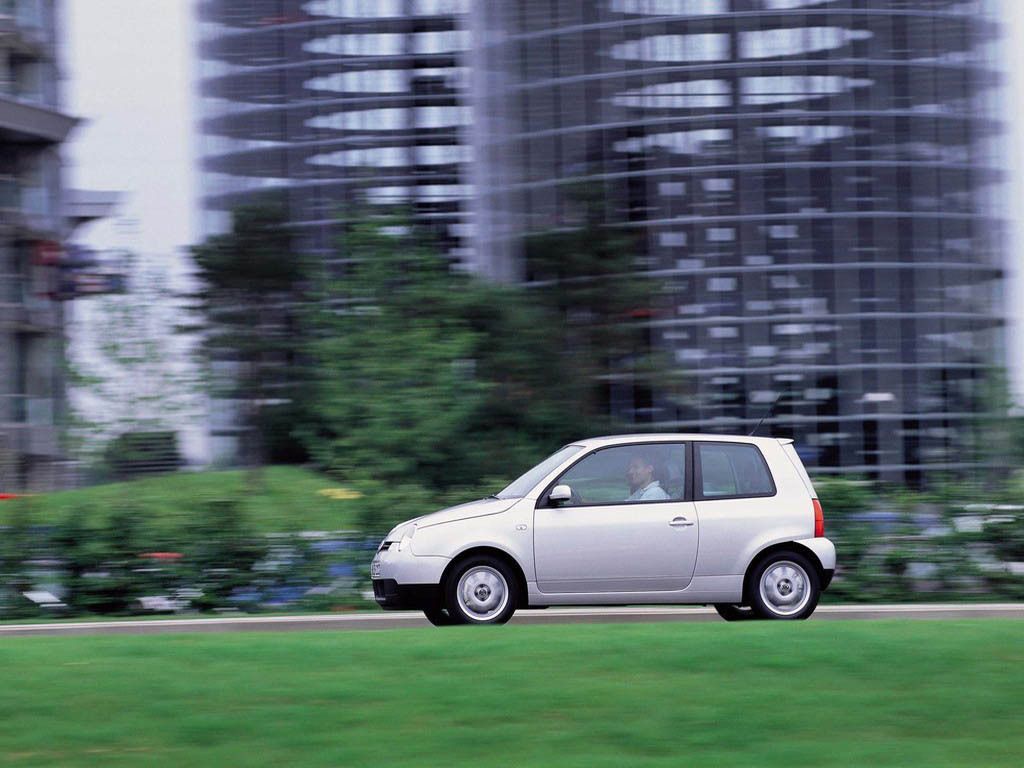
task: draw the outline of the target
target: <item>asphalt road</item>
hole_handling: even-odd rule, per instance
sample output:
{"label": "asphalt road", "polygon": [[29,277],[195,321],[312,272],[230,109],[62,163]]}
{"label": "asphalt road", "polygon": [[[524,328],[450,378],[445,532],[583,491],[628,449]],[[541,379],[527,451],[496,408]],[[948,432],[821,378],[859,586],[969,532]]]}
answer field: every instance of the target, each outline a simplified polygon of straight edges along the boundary
{"label": "asphalt road", "polygon": [[[155,634],[199,632],[326,630],[343,631],[426,627],[431,626],[420,612],[380,612],[290,616],[194,618],[179,618],[155,620],[103,621],[0,625],[0,636],[61,636],[74,635]],[[827,605],[818,607],[811,621],[880,619],[885,618],[919,619],[1008,618],[1024,619],[1024,603],[992,603],[984,604]],[[520,611],[513,617],[511,624],[539,624],[722,621],[712,608],[700,607],[648,607],[551,608],[544,610]]]}

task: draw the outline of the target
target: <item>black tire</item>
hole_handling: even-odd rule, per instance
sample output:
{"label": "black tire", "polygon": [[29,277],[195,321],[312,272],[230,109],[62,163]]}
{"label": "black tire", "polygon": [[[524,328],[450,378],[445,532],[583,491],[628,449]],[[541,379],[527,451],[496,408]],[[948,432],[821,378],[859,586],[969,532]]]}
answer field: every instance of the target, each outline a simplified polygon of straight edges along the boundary
{"label": "black tire", "polygon": [[449,626],[455,624],[445,609],[440,605],[423,608],[423,613],[433,626]]}
{"label": "black tire", "polygon": [[[445,605],[452,623],[481,625],[506,623],[513,616],[520,599],[520,591],[516,575],[511,567],[500,559],[487,555],[474,555],[459,563],[453,568],[444,585]],[[460,597],[460,585],[464,594]]]}
{"label": "black tire", "polygon": [[747,593],[750,606],[758,617],[766,619],[785,620],[802,620],[808,618],[816,608],[821,592],[820,579],[817,567],[807,556],[795,551],[777,551],[760,560],[752,569],[747,584]]}
{"label": "black tire", "polygon": [[714,608],[721,618],[727,621],[744,621],[759,618],[750,607],[732,604],[714,604]]}

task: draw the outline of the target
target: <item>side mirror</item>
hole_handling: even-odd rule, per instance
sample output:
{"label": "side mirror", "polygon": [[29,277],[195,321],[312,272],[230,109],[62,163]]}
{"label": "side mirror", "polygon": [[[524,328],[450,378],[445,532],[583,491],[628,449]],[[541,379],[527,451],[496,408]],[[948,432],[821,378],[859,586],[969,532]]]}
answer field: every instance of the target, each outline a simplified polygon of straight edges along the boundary
{"label": "side mirror", "polygon": [[550,502],[554,504],[570,501],[572,497],[572,491],[569,485],[556,485],[550,492],[548,497]]}

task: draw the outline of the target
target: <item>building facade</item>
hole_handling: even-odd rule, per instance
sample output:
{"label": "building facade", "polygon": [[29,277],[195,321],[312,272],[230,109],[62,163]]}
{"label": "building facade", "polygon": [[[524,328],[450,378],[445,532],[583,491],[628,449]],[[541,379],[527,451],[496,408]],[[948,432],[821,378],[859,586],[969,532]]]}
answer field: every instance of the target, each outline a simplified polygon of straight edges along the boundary
{"label": "building facade", "polygon": [[748,432],[767,414],[762,433],[794,436],[810,469],[916,482],[925,472],[963,469],[975,458],[973,439],[988,369],[1002,360],[1002,225],[995,206],[1003,180],[993,104],[1000,81],[996,60],[999,27],[988,2],[945,0],[525,0],[474,4],[472,16],[476,213],[475,269],[498,279],[530,282],[523,235],[573,225],[572,188],[602,189],[607,223],[633,228],[640,242],[633,277],[649,281],[658,308],[649,322],[653,344],[673,356],[693,385],[686,401],[619,397],[623,419],[666,430]]}
{"label": "building facade", "polygon": [[47,489],[62,485],[62,456],[58,428],[63,410],[63,309],[60,299],[60,263],[68,223],[65,217],[59,149],[76,121],[61,111],[57,90],[57,50],[55,9],[52,0],[0,0],[0,492],[28,489]]}
{"label": "building facade", "polygon": [[561,0],[203,0],[200,5],[206,233],[222,232],[233,207],[270,198],[286,202],[299,250],[333,258],[337,212],[351,203],[405,206],[441,240],[453,260],[495,280],[531,282],[523,241],[528,235],[576,225],[575,189],[601,193],[607,224],[629,227],[638,237],[635,278],[651,285],[650,339],[687,376],[689,396],[678,401],[633,390],[629,378],[613,383],[615,416],[651,429],[748,432],[765,416],[763,431],[794,437],[811,469],[917,482],[928,471],[959,470],[976,458],[973,442],[988,370],[1002,361],[1003,224],[998,214],[1003,179],[995,101],[999,90],[997,5],[985,0]]}
{"label": "building facade", "polygon": [[[209,236],[228,230],[231,210],[263,202],[286,208],[294,250],[329,262],[345,257],[338,253],[338,217],[354,207],[409,213],[441,244],[455,264],[465,260],[468,239],[466,166],[471,149],[465,134],[469,119],[464,56],[470,45],[464,21],[471,0],[202,0],[198,6],[201,70],[203,235]],[[213,457],[236,462],[245,438],[241,426],[241,402],[218,400],[209,415],[209,442]],[[215,361],[215,370],[231,376],[232,361]]]}
{"label": "building facade", "polygon": [[332,258],[336,252],[336,219],[348,205],[404,206],[438,238],[456,260],[462,257],[467,235],[465,166],[471,149],[462,135],[469,122],[463,56],[470,44],[463,20],[470,0],[204,0],[199,4],[203,153],[204,230],[207,235],[225,230],[231,209],[266,199],[285,201],[299,250]]}

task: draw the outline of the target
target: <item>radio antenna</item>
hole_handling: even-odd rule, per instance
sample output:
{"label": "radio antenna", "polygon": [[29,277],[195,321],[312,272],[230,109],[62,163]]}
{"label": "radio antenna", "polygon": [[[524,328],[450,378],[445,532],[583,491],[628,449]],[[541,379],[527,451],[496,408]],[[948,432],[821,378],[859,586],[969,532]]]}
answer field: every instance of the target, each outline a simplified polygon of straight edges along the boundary
{"label": "radio antenna", "polygon": [[776,406],[781,398],[782,392],[781,389],[772,403],[768,411],[763,415],[749,435],[750,436],[754,436],[766,418],[769,418],[774,412]]}

